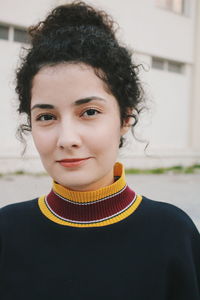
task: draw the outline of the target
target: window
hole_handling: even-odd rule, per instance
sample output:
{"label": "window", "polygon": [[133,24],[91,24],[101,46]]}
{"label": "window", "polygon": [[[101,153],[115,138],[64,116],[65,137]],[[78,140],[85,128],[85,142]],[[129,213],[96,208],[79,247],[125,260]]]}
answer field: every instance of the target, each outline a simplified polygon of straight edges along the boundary
{"label": "window", "polygon": [[18,28],[11,25],[0,24],[0,39],[8,40],[9,41],[13,41],[21,43],[28,43],[30,42],[30,38],[29,37],[26,29],[24,28]]}
{"label": "window", "polygon": [[9,27],[4,25],[1,25],[0,23],[0,39],[8,40]]}
{"label": "window", "polygon": [[168,61],[168,70],[171,72],[179,73],[183,73],[183,68],[184,64],[179,62],[173,61]]}
{"label": "window", "polygon": [[182,14],[180,15],[186,14],[186,7],[187,3],[185,3],[189,0],[156,0],[156,4],[157,6],[171,11],[178,14]]}
{"label": "window", "polygon": [[164,64],[164,60],[160,58],[154,57],[152,57],[152,67],[156,69],[163,70],[164,70],[164,66],[165,68]]}
{"label": "window", "polygon": [[152,67],[153,69],[162,70],[164,71],[177,73],[182,74],[184,73],[184,63],[170,60],[165,59],[157,57],[152,57]]}
{"label": "window", "polygon": [[14,28],[14,41],[22,43],[28,43],[29,41],[27,31],[23,29],[20,29]]}

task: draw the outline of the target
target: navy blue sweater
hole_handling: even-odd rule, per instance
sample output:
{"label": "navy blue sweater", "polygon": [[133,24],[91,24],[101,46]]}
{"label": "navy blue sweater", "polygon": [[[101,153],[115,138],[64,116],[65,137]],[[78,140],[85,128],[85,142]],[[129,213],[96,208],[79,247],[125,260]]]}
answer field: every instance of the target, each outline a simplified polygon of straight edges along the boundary
{"label": "navy blue sweater", "polygon": [[154,201],[143,196],[141,204],[131,215],[121,221],[108,226],[85,228],[79,228],[60,225],[46,218],[41,212],[38,206],[38,198],[29,201],[8,205],[0,209],[0,300],[34,300],[38,299],[95,300],[109,299],[142,300],[200,300],[200,236],[195,226],[189,217],[180,209],[170,204]]}

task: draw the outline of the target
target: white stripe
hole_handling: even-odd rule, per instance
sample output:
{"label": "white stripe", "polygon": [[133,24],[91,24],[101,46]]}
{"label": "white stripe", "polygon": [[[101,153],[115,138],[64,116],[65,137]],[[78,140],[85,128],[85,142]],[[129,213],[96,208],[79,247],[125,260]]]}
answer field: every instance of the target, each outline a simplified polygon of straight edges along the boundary
{"label": "white stripe", "polygon": [[89,202],[79,202],[73,201],[63,197],[54,191],[53,191],[58,197],[67,202],[78,205],[86,205],[95,204],[105,200],[109,198],[115,197],[115,196],[120,194],[121,193],[126,189],[127,185],[128,184],[126,184],[123,189],[118,192],[114,194],[103,198],[98,200],[96,200]]}
{"label": "white stripe", "polygon": [[100,222],[105,221],[114,217],[122,213],[130,207],[135,201],[137,197],[136,193],[132,201],[126,206],[128,207],[126,207],[122,210],[108,217],[101,219],[90,221],[78,221],[64,218],[60,216],[53,211],[48,204],[46,200],[46,196],[45,199],[46,205],[47,205],[49,209],[54,215],[58,217],[58,218],[71,223],[82,224],[89,224],[96,223]]}

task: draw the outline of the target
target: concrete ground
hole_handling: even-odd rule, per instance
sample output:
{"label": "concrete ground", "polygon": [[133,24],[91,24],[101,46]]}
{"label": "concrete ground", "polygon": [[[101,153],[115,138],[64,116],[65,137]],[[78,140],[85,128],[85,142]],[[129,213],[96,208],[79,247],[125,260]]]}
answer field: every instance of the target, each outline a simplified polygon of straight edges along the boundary
{"label": "concrete ground", "polygon": [[[154,200],[172,203],[185,211],[192,219],[200,232],[200,174],[180,174],[176,175],[162,174],[160,175],[128,175],[126,176],[129,186],[138,193]],[[0,177],[0,191],[1,189],[0,207],[4,206],[11,203],[29,200],[50,192],[52,181],[48,176],[11,175],[9,176]]]}

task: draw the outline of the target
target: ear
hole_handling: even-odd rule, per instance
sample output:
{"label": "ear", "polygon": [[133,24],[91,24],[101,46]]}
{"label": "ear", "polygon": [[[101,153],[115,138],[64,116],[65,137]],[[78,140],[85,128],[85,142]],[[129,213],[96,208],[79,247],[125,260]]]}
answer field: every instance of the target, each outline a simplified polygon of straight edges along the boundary
{"label": "ear", "polygon": [[123,121],[123,126],[122,126],[120,131],[121,135],[122,136],[128,132],[131,126],[134,122],[134,117],[130,115],[134,114],[133,113],[133,110],[135,109],[129,108],[128,108],[126,113],[127,115],[127,116]]}

